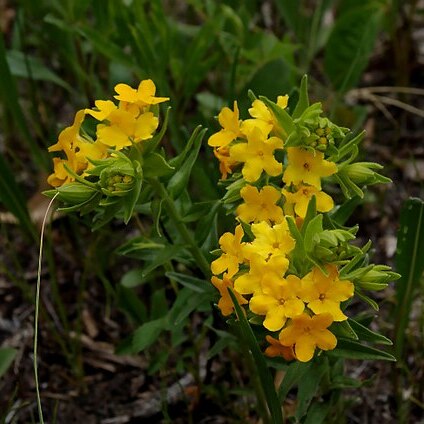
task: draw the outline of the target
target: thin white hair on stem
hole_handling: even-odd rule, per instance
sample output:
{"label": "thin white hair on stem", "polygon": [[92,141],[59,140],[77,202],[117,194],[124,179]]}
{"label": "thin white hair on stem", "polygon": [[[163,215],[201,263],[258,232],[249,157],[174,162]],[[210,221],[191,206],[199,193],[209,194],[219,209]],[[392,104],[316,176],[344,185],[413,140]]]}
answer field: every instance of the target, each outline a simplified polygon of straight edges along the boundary
{"label": "thin white hair on stem", "polygon": [[50,210],[53,203],[55,199],[59,193],[56,193],[49,203],[43,218],[41,229],[40,238],[38,261],[37,279],[35,301],[34,331],[33,354],[33,363],[37,405],[40,424],[44,424],[39,385],[38,374],[37,354],[38,352],[38,332],[39,310],[40,291],[41,283],[42,256],[43,252],[43,248],[44,232],[47,219]]}

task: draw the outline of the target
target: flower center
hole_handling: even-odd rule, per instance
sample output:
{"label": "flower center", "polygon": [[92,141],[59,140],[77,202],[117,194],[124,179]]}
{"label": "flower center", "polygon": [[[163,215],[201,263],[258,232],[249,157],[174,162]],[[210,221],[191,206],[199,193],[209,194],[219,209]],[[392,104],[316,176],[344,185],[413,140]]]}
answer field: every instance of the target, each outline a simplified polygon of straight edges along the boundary
{"label": "flower center", "polygon": [[325,299],[325,294],[321,293],[319,296],[319,300],[321,300],[321,301]]}
{"label": "flower center", "polygon": [[310,167],[309,163],[305,162],[303,165],[304,169],[308,171],[310,170]]}

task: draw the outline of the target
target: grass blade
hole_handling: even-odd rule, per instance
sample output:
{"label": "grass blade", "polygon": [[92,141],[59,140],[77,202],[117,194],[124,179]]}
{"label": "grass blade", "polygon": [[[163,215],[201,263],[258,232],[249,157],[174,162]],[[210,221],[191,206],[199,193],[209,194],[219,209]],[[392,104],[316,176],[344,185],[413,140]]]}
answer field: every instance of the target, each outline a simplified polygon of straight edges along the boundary
{"label": "grass blade", "polygon": [[33,159],[39,167],[45,170],[49,170],[50,164],[47,155],[42,153],[42,149],[37,144],[30,132],[21,107],[18,101],[18,94],[15,82],[10,70],[6,57],[6,52],[2,36],[0,39],[0,100],[3,104],[4,110],[9,112],[13,119],[16,129],[20,132],[30,151]]}
{"label": "grass blade", "polygon": [[16,182],[12,171],[1,154],[0,155],[0,201],[18,220],[23,229],[36,240],[38,239],[37,233],[29,215],[26,205],[25,198]]}

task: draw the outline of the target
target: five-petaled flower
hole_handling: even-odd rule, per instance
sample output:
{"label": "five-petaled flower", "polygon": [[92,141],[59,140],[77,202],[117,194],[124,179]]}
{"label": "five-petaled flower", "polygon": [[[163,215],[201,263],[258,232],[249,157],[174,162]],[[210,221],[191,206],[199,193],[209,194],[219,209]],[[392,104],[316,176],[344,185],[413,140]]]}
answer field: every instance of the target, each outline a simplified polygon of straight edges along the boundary
{"label": "five-petaled flower", "polygon": [[228,275],[230,278],[238,272],[239,266],[244,260],[243,247],[242,239],[244,234],[242,227],[239,224],[235,229],[235,234],[227,232],[222,235],[219,240],[220,247],[223,252],[220,257],[211,263],[211,269],[213,274],[218,275],[227,270]]}
{"label": "five-petaled flower", "polygon": [[332,317],[334,321],[345,321],[348,317],[340,310],[340,303],[349,299],[354,293],[354,285],[349,280],[339,280],[337,266],[328,263],[325,268],[328,275],[326,275],[318,268],[314,268],[312,271],[302,278],[302,287],[299,296],[315,314],[329,313]]}
{"label": "five-petaled flower", "polygon": [[313,186],[320,190],[321,188],[321,178],[330,176],[337,172],[337,165],[333,162],[328,161],[324,159],[324,153],[317,151],[311,152],[310,150],[294,147],[288,147],[287,150],[288,165],[285,170],[283,177],[284,183],[298,185],[302,183],[305,183]]}
{"label": "five-petaled flower", "polygon": [[273,275],[269,274],[261,281],[262,293],[255,293],[250,300],[249,307],[252,312],[259,315],[266,315],[265,319],[263,323],[264,327],[273,332],[281,329],[286,322],[287,318],[292,318],[301,314],[304,310],[304,303],[297,297],[297,293],[300,287],[300,278],[294,275],[290,275],[285,278],[279,278]]}
{"label": "five-petaled flower", "polygon": [[233,290],[233,282],[229,276],[228,273],[224,273],[222,279],[212,275],[211,281],[214,286],[218,289],[221,296],[219,301],[217,305],[221,311],[224,316],[228,316],[233,312],[234,308],[234,304],[229,293],[228,289],[232,289],[235,296],[239,305],[243,305],[248,303],[248,301],[240,295],[240,294]]}
{"label": "five-petaled flower", "polygon": [[335,348],[337,343],[336,337],[327,328],[332,324],[333,320],[331,315],[327,313],[311,316],[309,316],[306,312],[293,318],[288,326],[281,331],[279,335],[279,341],[284,346],[294,347],[294,352],[297,359],[302,362],[306,362],[312,359],[316,348],[324,350],[331,350]]}
{"label": "five-petaled flower", "polygon": [[284,188],[282,192],[286,200],[285,207],[286,213],[289,213],[288,206],[294,207],[294,211],[299,217],[305,218],[309,202],[314,195],[316,199],[316,210],[319,212],[329,212],[334,206],[334,201],[328,194],[311,185],[302,184],[297,188],[295,192],[291,192]]}
{"label": "five-petaled flower", "polygon": [[241,220],[248,223],[253,222],[267,221],[268,222],[272,221],[279,224],[284,218],[282,208],[275,204],[281,199],[281,194],[277,189],[272,186],[265,186],[259,191],[255,186],[247,185],[241,189],[240,194],[244,201],[245,202],[238,206],[236,213]]}
{"label": "five-petaled flower", "polygon": [[234,111],[227,107],[224,107],[221,111],[218,116],[218,120],[222,128],[220,131],[212,135],[208,140],[208,144],[213,147],[220,148],[228,146],[231,142],[240,137],[244,137],[240,129],[239,109],[238,108],[236,100],[234,103]]}
{"label": "five-petaled flower", "polygon": [[230,147],[230,157],[235,161],[244,163],[242,170],[243,177],[248,182],[254,182],[258,180],[264,170],[269,176],[276,176],[282,173],[282,164],[275,159],[274,155],[274,151],[283,148],[283,141],[277,137],[271,137],[267,139],[267,134],[264,134],[259,128],[255,128],[247,135],[247,142],[241,142]]}

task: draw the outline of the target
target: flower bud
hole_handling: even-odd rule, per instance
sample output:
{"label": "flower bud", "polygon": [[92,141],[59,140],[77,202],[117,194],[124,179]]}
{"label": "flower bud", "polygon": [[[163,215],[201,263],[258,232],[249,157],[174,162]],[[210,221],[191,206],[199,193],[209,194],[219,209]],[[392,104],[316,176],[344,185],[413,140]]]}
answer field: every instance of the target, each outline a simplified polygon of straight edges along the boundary
{"label": "flower bud", "polygon": [[[64,185],[59,187],[55,190],[50,191],[59,193],[58,198],[59,200],[71,205],[76,205],[87,202],[89,200],[96,194],[99,192],[96,188],[88,186],[82,183],[76,181]],[[45,194],[49,194],[48,192]]]}
{"label": "flower bud", "polygon": [[109,197],[119,196],[120,197],[124,196],[133,188],[135,180],[135,170],[131,161],[126,158],[119,157],[110,162],[109,166],[105,167],[100,173],[100,186],[104,194]]}
{"label": "flower bud", "polygon": [[370,162],[356,162],[358,163],[348,164],[342,168],[342,172],[355,183],[360,184],[370,184],[390,182],[390,179],[381,175],[374,171],[375,169],[379,170],[383,168],[382,166],[376,163]]}

